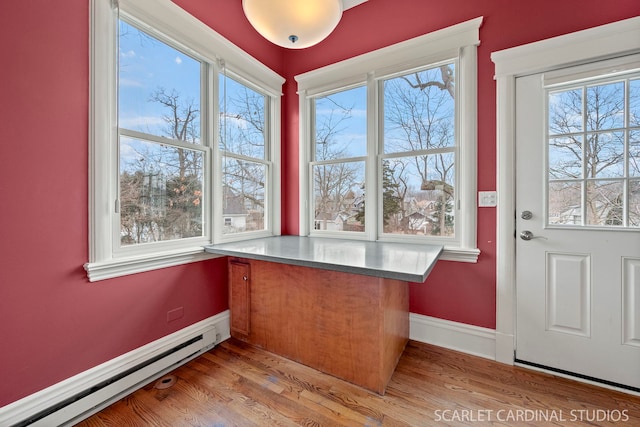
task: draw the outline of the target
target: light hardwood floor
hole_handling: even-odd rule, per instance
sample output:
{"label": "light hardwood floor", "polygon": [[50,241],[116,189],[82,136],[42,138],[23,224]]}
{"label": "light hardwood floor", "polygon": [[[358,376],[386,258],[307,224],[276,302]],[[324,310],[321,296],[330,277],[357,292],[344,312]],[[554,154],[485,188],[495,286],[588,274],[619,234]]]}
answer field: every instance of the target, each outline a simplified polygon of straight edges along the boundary
{"label": "light hardwood floor", "polygon": [[[118,426],[326,426],[514,426],[640,426],[640,397],[630,395],[480,358],[425,344],[410,341],[389,384],[385,396],[381,396],[239,341],[230,339],[159,380],[145,387],[80,423],[81,427]],[[174,381],[169,388],[159,388]]]}

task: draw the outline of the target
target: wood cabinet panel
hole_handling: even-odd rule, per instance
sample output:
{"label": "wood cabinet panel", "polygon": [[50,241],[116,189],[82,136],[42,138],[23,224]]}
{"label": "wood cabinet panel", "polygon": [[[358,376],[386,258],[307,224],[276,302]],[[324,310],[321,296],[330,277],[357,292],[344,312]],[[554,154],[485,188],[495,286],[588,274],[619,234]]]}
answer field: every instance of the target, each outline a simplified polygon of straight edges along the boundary
{"label": "wood cabinet panel", "polygon": [[230,329],[232,333],[244,335],[250,334],[250,330],[251,318],[250,314],[251,310],[251,285],[250,266],[247,262],[229,261],[229,295],[230,317]]}

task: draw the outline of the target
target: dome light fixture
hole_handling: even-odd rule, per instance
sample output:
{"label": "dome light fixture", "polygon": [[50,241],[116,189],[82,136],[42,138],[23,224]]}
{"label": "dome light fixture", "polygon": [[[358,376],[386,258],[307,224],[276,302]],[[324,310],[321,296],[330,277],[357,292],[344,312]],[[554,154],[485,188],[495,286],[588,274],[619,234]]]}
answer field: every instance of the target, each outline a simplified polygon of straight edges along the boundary
{"label": "dome light fixture", "polygon": [[315,45],[326,38],[337,26],[342,16],[343,8],[343,0],[243,0],[242,4],[245,15],[253,27],[265,38],[275,44],[289,49],[301,49]]}

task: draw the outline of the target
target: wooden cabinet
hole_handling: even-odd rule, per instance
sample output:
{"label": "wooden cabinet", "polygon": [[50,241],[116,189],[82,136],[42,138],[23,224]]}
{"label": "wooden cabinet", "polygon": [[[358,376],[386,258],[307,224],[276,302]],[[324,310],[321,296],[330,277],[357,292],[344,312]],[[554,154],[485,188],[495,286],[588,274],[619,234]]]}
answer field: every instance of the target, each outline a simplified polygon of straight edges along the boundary
{"label": "wooden cabinet", "polygon": [[251,286],[250,265],[245,262],[235,261],[233,260],[229,262],[229,295],[230,317],[230,328],[232,335],[239,334],[246,336],[250,334],[251,314],[251,305],[250,301]]}
{"label": "wooden cabinet", "polygon": [[408,340],[409,326],[408,301],[408,283],[403,281],[255,260],[232,258],[230,262],[230,297],[231,333],[234,337],[366,388],[383,395],[388,382]]}

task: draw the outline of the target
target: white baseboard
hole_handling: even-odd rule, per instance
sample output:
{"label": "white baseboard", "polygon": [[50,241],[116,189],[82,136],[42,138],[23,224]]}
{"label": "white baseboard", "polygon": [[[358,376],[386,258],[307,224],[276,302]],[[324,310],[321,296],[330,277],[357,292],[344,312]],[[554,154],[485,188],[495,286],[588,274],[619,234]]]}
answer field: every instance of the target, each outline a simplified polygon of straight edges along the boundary
{"label": "white baseboard", "polygon": [[144,367],[138,371],[106,386],[88,396],[67,405],[27,425],[34,426],[61,426],[72,425],[104,408],[137,389],[149,383],[208,350],[230,336],[229,312],[225,311],[104,363],[10,404],[0,408],[0,426],[11,426],[24,424],[48,408],[53,408],[82,392],[105,382],[157,357],[194,337],[215,333],[214,337],[206,336],[203,342],[194,343],[179,350],[172,357],[176,362],[159,360]]}
{"label": "white baseboard", "polygon": [[416,314],[410,312],[410,339],[421,342],[431,344],[450,349],[485,358],[495,360],[496,356],[496,330]]}

